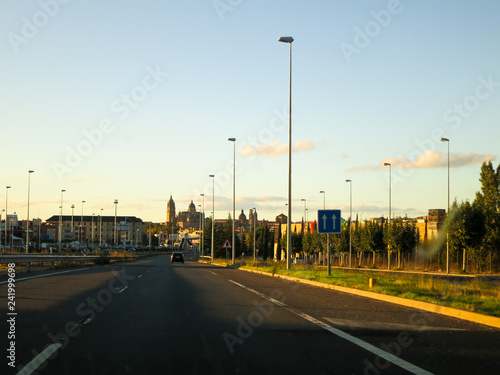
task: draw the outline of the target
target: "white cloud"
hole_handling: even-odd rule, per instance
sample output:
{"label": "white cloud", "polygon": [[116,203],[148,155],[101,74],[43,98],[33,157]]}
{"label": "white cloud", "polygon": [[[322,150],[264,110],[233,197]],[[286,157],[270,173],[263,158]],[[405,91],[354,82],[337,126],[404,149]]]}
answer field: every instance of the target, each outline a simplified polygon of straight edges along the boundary
{"label": "white cloud", "polygon": [[[397,157],[385,159],[377,166],[371,166],[353,167],[348,170],[351,172],[366,170],[374,170],[384,168],[384,163],[390,163],[393,167],[403,169],[419,169],[442,168],[447,167],[447,155],[443,155],[440,151],[435,151],[427,150],[415,159],[411,161],[403,157]],[[450,167],[456,167],[471,166],[481,164],[486,161],[491,161],[496,159],[496,156],[489,154],[479,154],[475,151],[466,154],[462,153],[450,154]]]}
{"label": "white cloud", "polygon": [[[261,146],[257,146],[247,145],[238,152],[243,156],[248,156],[263,155],[267,158],[273,158],[288,153],[288,144],[279,144],[279,141],[273,141]],[[308,138],[303,139],[298,141],[292,146],[292,152],[306,151],[313,150],[315,146],[312,141]]]}

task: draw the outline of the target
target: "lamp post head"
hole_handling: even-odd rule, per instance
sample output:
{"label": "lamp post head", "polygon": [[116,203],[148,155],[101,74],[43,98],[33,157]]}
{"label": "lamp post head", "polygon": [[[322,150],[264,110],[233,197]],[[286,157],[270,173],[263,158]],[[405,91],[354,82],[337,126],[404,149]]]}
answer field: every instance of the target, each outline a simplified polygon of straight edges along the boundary
{"label": "lamp post head", "polygon": [[115,198],[114,204],[118,204],[118,200],[116,199]]}
{"label": "lamp post head", "polygon": [[28,173],[34,173],[34,171],[33,170],[29,170]]}
{"label": "lamp post head", "polygon": [[216,176],[212,174],[208,176],[211,178],[214,178]]}
{"label": "lamp post head", "polygon": [[384,163],[384,166],[391,166],[391,163]]}
{"label": "lamp post head", "polygon": [[301,199],[301,201],[306,201],[306,199]]}
{"label": "lamp post head", "polygon": [[325,191],[321,191],[318,193],[322,194],[325,194]]}
{"label": "lamp post head", "polygon": [[449,142],[449,139],[447,138],[442,137],[441,139],[440,137],[440,141],[443,142]]}
{"label": "lamp post head", "polygon": [[10,186],[6,186],[6,189],[10,189],[12,187]]}
{"label": "lamp post head", "polygon": [[346,179],[346,182],[353,182],[349,179]]}
{"label": "lamp post head", "polygon": [[228,141],[235,142],[236,140],[236,138],[228,138]]}
{"label": "lamp post head", "polygon": [[292,43],[294,41],[293,37],[289,36],[281,36],[283,37],[279,37],[278,40],[280,42],[288,43]]}
{"label": "lamp post head", "polygon": [[67,190],[62,189],[61,191],[62,193],[66,191]]}
{"label": "lamp post head", "polygon": [[199,195],[203,197],[206,195],[202,193],[202,194]]}

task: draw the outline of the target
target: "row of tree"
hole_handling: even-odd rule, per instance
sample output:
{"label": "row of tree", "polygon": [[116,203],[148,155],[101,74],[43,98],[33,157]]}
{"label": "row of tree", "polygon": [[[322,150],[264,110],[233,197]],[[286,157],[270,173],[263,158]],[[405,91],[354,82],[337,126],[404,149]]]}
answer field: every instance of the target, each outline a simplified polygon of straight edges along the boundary
{"label": "row of tree", "polygon": [[500,265],[500,163],[495,170],[491,162],[486,162],[482,165],[480,174],[481,190],[477,193],[473,202],[467,200],[459,202],[455,199],[445,222],[445,230],[447,230],[450,256],[454,257],[461,256],[462,269],[466,270],[467,260],[479,271],[498,269]]}
{"label": "row of tree", "polygon": [[[357,220],[345,223],[340,234],[331,236],[331,248],[343,264],[345,255],[351,253],[355,262],[352,266],[361,265],[364,259],[371,258],[370,263],[374,265],[378,259],[379,264],[401,268],[404,260],[412,257],[415,265],[428,261],[437,263],[438,268],[443,268],[448,253],[450,262],[457,260],[458,267],[464,270],[473,265],[475,270],[480,271],[500,269],[500,164],[495,170],[491,162],[484,162],[480,174],[481,190],[477,193],[473,202],[455,200],[452,205],[438,236],[420,241],[420,234],[415,223],[401,218],[393,219],[391,223],[375,221],[361,223]],[[297,233],[292,233],[292,242],[293,256],[297,254],[309,256],[327,252],[327,236],[316,231],[303,230]],[[260,226],[255,230],[255,248],[259,250],[258,255],[265,259],[275,257],[275,237],[277,240],[277,257],[286,252],[286,238],[279,233],[275,235],[272,229],[267,226]],[[232,238],[232,221],[230,215],[224,223],[216,223],[214,233],[214,256],[220,258],[231,257],[222,246],[226,240]],[[254,241],[254,231],[253,226],[240,237],[236,236],[235,253],[237,257],[253,255]],[[204,255],[208,255],[211,245],[211,223],[209,218],[204,231]],[[164,228],[168,234],[176,228]],[[162,228],[155,227],[154,230],[163,232]]]}

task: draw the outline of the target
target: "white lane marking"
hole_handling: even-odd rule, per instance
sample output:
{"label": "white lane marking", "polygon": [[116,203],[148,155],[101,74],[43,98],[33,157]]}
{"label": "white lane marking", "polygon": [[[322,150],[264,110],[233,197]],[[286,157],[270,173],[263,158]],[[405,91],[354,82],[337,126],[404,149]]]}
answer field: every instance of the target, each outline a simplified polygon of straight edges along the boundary
{"label": "white lane marking", "polygon": [[122,293],[124,291],[129,287],[127,286],[124,287],[124,288],[118,291],[118,293]]}
{"label": "white lane marking", "polygon": [[334,325],[350,329],[370,329],[393,330],[416,331],[465,331],[465,329],[456,328],[440,327],[436,327],[421,325],[402,324],[394,323],[379,322],[369,321],[362,321],[342,319],[337,319],[326,317],[322,318],[328,321]]}
{"label": "white lane marking", "polygon": [[[47,274],[34,276],[23,278],[16,278],[16,282],[33,279],[45,277],[73,272],[74,272],[91,269],[92,268],[79,268],[81,269],[70,270],[58,272]],[[4,282],[0,282],[0,285],[8,283],[8,281],[2,281]]]}
{"label": "white lane marking", "polygon": [[362,340],[348,334],[325,323],[317,319],[294,308],[289,306],[284,303],[243,285],[232,280],[227,280],[230,282],[241,287],[286,309],[296,315],[352,343],[408,371],[416,375],[433,375],[433,374],[396,356]]}
{"label": "white lane marking", "polygon": [[50,345],[43,351],[39,354],[31,361],[20,371],[16,375],[30,375],[41,365],[53,354],[63,345],[59,343],[55,343]]}
{"label": "white lane marking", "polygon": [[218,276],[218,274],[214,272],[210,271],[207,271],[210,273],[216,276]]}
{"label": "white lane marking", "polygon": [[140,278],[143,276],[143,275],[142,274],[137,277]]}

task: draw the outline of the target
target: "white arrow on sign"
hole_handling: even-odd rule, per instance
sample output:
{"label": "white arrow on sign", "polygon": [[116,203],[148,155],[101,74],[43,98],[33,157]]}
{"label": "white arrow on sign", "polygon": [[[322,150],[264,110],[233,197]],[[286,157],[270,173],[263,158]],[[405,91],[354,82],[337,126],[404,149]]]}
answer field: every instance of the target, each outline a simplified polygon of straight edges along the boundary
{"label": "white arrow on sign", "polygon": [[332,217],[333,221],[333,228],[335,231],[336,227],[335,229],[336,225],[335,226],[336,222],[336,216],[335,213]]}
{"label": "white arrow on sign", "polygon": [[327,229],[326,224],[327,217],[325,213],[322,218],[323,220],[323,229],[325,230]]}

